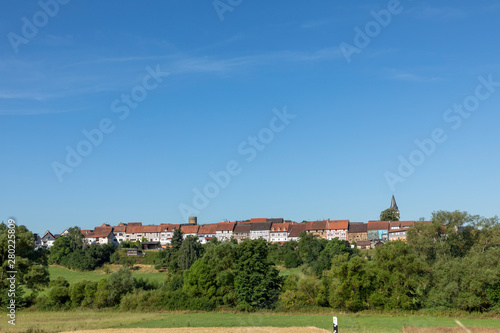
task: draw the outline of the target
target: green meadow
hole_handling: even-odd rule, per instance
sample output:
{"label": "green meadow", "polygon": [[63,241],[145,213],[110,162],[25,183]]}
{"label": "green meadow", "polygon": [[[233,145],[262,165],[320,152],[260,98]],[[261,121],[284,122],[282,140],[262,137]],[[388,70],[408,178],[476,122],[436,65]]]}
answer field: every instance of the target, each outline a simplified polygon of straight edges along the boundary
{"label": "green meadow", "polygon": [[[50,279],[53,280],[58,277],[62,277],[66,279],[70,284],[84,280],[93,281],[98,281],[103,278],[105,278],[111,273],[118,270],[119,265],[107,265],[103,268],[101,268],[94,271],[85,271],[81,272],[77,271],[73,271],[63,267],[57,266],[49,266]],[[137,270],[132,270],[132,275],[136,278],[146,278],[152,281],[163,282],[165,277],[165,273],[159,272],[155,270],[150,266],[143,265],[139,266]],[[106,272],[106,268],[110,269]]]}
{"label": "green meadow", "polygon": [[[420,314],[384,315],[369,313],[337,313],[324,309],[308,309],[306,313],[283,313],[261,312],[253,313],[223,312],[153,312],[149,313],[127,312],[110,309],[97,311],[86,311],[82,310],[49,312],[44,311],[22,310],[17,313],[16,327],[9,326],[6,319],[0,322],[0,332],[23,332],[40,330],[38,332],[57,332],[65,330],[74,330],[116,328],[164,328],[187,327],[247,327],[258,326],[289,327],[314,326],[320,328],[331,330],[332,326],[332,316],[337,315],[341,332],[372,332],[376,333],[401,332],[403,327],[457,327],[454,317],[436,317]],[[83,280],[97,281],[107,276],[118,269],[119,265],[108,265],[103,268],[89,272],[82,272],[74,271],[58,266],[49,266],[51,280],[61,277],[65,278],[70,284]],[[500,319],[481,319],[477,316],[465,314],[459,318],[460,322],[469,327],[500,328]],[[140,265],[131,271],[135,278],[146,278],[152,281],[162,282],[166,274],[155,270],[150,266]],[[286,269],[278,266],[281,275],[287,276],[292,273],[303,275],[300,269]]]}
{"label": "green meadow", "polygon": [[[69,330],[117,328],[164,328],[187,327],[246,327],[259,326],[288,327],[313,326],[330,330],[332,326],[332,314],[327,315],[301,314],[296,313],[290,314],[255,313],[250,314],[213,312],[209,313],[182,313],[178,312],[158,313],[147,313],[108,311],[33,312],[29,311],[22,311],[18,313],[15,329],[6,324],[6,320],[2,320],[0,327],[2,332],[24,332],[30,328],[37,328],[46,332],[56,332],[64,330]],[[411,326],[416,327],[457,327],[454,318],[441,318],[425,316],[392,316],[353,314],[338,314],[340,332],[367,332],[380,333],[401,332],[403,327]],[[490,319],[460,318],[461,323],[468,327],[475,327],[500,328],[500,320]]]}

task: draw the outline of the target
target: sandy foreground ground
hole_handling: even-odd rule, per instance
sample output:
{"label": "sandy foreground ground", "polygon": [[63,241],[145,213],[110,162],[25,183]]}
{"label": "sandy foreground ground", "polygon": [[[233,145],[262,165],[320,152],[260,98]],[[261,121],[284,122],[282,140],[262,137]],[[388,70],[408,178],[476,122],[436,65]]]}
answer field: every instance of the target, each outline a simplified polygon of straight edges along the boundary
{"label": "sandy foreground ground", "polygon": [[[439,327],[433,328],[413,328],[409,327],[411,328],[405,328],[403,329],[403,333],[466,333],[467,331],[462,328],[459,327],[455,328]],[[472,333],[499,333],[500,331],[499,329],[493,328],[471,328],[468,330]]]}
{"label": "sandy foreground ground", "polygon": [[[61,332],[64,333],[157,333],[220,333],[301,333],[327,333],[332,331],[317,328],[315,327],[293,327],[285,328],[263,327],[244,327],[222,328],[205,328],[189,327],[187,328],[161,328],[143,329],[139,328],[129,329],[113,329],[91,330],[73,331]],[[402,332],[405,333],[466,333],[467,331],[462,328],[448,328],[444,327],[426,328],[413,328],[404,328]],[[472,333],[499,333],[500,329],[486,328],[473,328],[469,330]]]}
{"label": "sandy foreground ground", "polygon": [[240,327],[220,328],[222,327],[210,328],[188,327],[186,328],[161,328],[143,329],[139,328],[127,329],[114,329],[92,330],[73,331],[63,332],[61,333],[157,333],[217,333],[283,333],[329,333],[330,331],[313,327],[289,327],[285,328],[263,327]]}

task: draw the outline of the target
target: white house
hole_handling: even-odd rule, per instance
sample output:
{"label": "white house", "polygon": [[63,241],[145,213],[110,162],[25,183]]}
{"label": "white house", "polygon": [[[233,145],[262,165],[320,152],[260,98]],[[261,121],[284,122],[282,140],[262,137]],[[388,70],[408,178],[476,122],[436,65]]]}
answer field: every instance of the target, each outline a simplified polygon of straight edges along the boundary
{"label": "white house", "polygon": [[198,237],[198,235],[199,225],[184,225],[180,227],[183,234],[183,239],[185,239],[189,236],[194,236]]}
{"label": "white house", "polygon": [[161,224],[160,227],[161,227],[160,240],[161,244],[164,245],[171,244],[171,240],[173,235],[174,230],[180,228],[180,224]]}
{"label": "white house", "polygon": [[222,222],[216,224],[216,234],[217,240],[222,241],[228,241],[232,238],[234,229],[236,224],[236,222]]}
{"label": "white house", "polygon": [[260,222],[258,223],[253,223],[251,224],[250,233],[250,239],[264,239],[269,242],[269,236],[272,222]]}
{"label": "white house", "polygon": [[85,240],[88,245],[99,244],[103,245],[104,244],[112,244],[118,247],[119,243],[113,233],[113,227],[97,227],[92,231],[82,231]]}
{"label": "white house", "polygon": [[53,234],[48,230],[47,230],[43,236],[41,238],[41,246],[45,248],[49,248],[52,247],[55,240],[55,238]]}
{"label": "white house", "polygon": [[349,220],[329,220],[327,225],[326,236],[327,236],[327,240],[331,240],[335,238],[339,239],[340,240],[347,240],[347,235],[349,224]]}
{"label": "white house", "polygon": [[198,235],[198,239],[201,244],[205,244],[209,242],[211,239],[216,237],[217,225],[218,224],[203,224],[199,226]]}
{"label": "white house", "polygon": [[270,236],[270,242],[287,242],[288,240],[288,236],[290,232],[289,229],[291,225],[291,223],[273,223],[271,227],[270,233],[269,238]]}

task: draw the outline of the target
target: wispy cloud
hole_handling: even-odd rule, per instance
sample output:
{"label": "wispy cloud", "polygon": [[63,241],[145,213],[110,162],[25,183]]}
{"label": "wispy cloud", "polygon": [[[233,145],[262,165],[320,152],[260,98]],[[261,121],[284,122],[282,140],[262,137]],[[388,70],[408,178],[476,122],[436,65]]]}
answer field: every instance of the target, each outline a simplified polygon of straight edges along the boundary
{"label": "wispy cloud", "polygon": [[452,7],[444,7],[422,6],[418,6],[411,8],[407,11],[418,19],[427,19],[442,20],[444,21],[461,19],[466,17],[467,15],[464,10]]}
{"label": "wispy cloud", "polygon": [[430,82],[443,80],[443,78],[435,76],[427,76],[410,72],[401,71],[393,70],[388,71],[391,72],[387,77],[392,80],[402,81],[419,82]]}
{"label": "wispy cloud", "polygon": [[112,92],[120,93],[141,82],[146,66],[155,66],[159,64],[162,70],[169,72],[173,75],[194,74],[204,75],[208,74],[239,75],[250,69],[259,70],[281,66],[294,65],[322,61],[332,61],[342,57],[338,48],[331,47],[308,52],[298,51],[279,51],[226,58],[214,56],[201,57],[177,54],[173,55],[129,55],[113,57],[100,57],[94,58],[88,55],[86,59],[76,61],[72,58],[64,63],[63,59],[49,58],[41,58],[34,60],[7,60],[0,63],[0,74],[4,79],[0,84],[0,101],[3,105],[0,109],[0,116],[15,115],[31,115],[70,112],[75,112],[82,109],[60,107],[60,102],[79,99],[92,100],[94,95],[99,93]]}
{"label": "wispy cloud", "polygon": [[19,116],[38,115],[49,114],[62,113],[75,112],[83,110],[82,108],[68,109],[53,109],[43,108],[37,109],[33,108],[35,109],[8,109],[4,110],[0,109],[0,116],[6,116],[6,115],[10,116],[15,115]]}
{"label": "wispy cloud", "polygon": [[343,57],[338,48],[331,48],[326,48],[311,52],[285,51],[281,51],[247,56],[219,59],[207,57],[199,58],[195,57],[185,58],[174,62],[169,65],[169,69],[174,73],[193,73],[216,72],[228,72],[239,68],[253,66],[264,66],[279,63],[296,63],[332,60]]}
{"label": "wispy cloud", "polygon": [[0,100],[26,100],[43,101],[65,97],[108,91],[120,91],[138,82],[143,76],[145,66],[153,64],[160,64],[162,69],[173,74],[214,73],[221,73],[226,74],[243,68],[262,67],[278,64],[286,64],[332,60],[342,57],[338,48],[326,48],[310,52],[288,51],[281,51],[245,56],[228,58],[212,57],[197,57],[177,55],[103,57],[64,64],[57,66],[53,65],[51,60],[42,61],[28,64],[18,63],[14,66],[0,68],[0,75],[7,79],[0,85]]}
{"label": "wispy cloud", "polygon": [[300,28],[305,29],[314,29],[325,26],[329,24],[329,20],[312,20],[314,21],[309,21],[304,23],[300,25]]}

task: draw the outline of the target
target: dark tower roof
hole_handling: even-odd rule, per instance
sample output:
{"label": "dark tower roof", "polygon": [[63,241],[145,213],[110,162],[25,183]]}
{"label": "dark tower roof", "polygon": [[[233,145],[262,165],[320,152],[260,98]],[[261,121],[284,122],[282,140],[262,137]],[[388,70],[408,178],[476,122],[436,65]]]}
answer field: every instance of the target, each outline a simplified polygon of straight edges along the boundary
{"label": "dark tower roof", "polygon": [[392,209],[396,209],[394,210],[399,211],[398,207],[396,203],[396,201],[394,195],[392,195],[391,205],[390,208]]}

